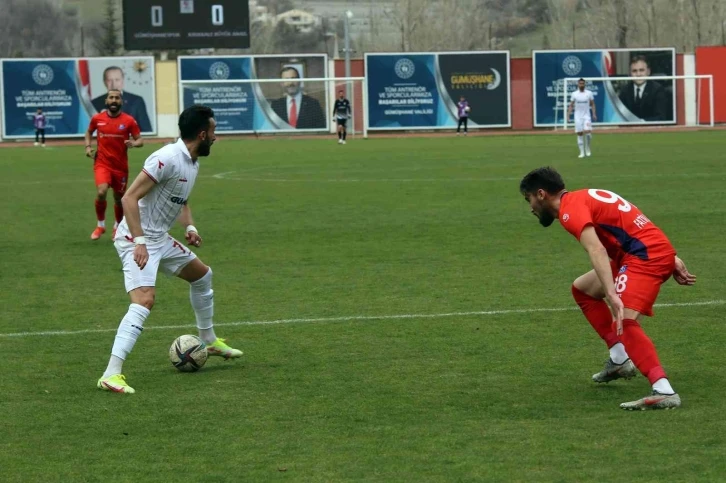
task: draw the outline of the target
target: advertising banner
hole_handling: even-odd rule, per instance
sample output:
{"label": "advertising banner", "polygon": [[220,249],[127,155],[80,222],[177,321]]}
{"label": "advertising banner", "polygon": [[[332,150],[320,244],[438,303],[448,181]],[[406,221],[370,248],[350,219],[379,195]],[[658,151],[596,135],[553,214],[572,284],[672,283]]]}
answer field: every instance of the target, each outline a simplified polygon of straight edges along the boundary
{"label": "advertising banner", "polygon": [[[608,77],[613,80],[587,82],[587,87],[594,95],[598,119],[594,124],[675,124],[676,95],[674,82],[670,80],[630,81],[620,81],[617,77],[668,76],[675,75],[675,49],[624,49],[556,51],[533,51],[533,76],[534,122],[535,128],[562,124],[567,107],[564,103],[564,78]],[[576,83],[568,82],[567,104],[570,100],[570,93],[576,89]]]}
{"label": "advertising banner", "polygon": [[31,138],[35,136],[33,117],[40,108],[47,118],[46,137],[74,137],[83,136],[93,115],[104,110],[106,93],[110,89],[122,90],[124,102],[123,111],[135,118],[144,134],[156,134],[156,107],[153,57],[115,57],[111,58],[25,59],[4,59],[0,60],[3,122],[3,137],[10,139]]}
{"label": "advertising banner", "polygon": [[469,128],[511,127],[509,51],[489,52],[413,53],[365,54],[365,63],[368,86],[368,114],[369,130],[380,130],[449,129],[457,127],[459,116],[457,105],[461,100],[467,101],[471,109],[468,114]]}
{"label": "advertising banner", "polygon": [[318,54],[308,55],[233,56],[221,57],[178,57],[180,104],[182,109],[195,104],[204,104],[214,109],[217,122],[217,132],[224,133],[276,132],[283,131],[329,131],[329,121],[327,83],[323,81],[308,81],[304,79],[327,78],[327,56]]}

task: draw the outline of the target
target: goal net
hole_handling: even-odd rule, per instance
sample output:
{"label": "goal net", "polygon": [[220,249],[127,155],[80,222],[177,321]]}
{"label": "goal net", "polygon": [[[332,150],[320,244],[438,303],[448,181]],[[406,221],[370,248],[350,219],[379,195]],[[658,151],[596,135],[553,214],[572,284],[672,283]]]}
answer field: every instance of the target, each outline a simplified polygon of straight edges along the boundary
{"label": "goal net", "polygon": [[[664,126],[693,127],[714,126],[714,96],[712,75],[682,75],[676,76],[622,77],[585,77],[586,89],[592,91],[596,108],[597,120],[593,119],[593,125],[612,126]],[[572,95],[578,88],[578,78],[566,78],[558,85],[555,129],[573,127],[573,115],[567,116],[568,108],[572,100]]]}
{"label": "goal net", "polygon": [[337,131],[337,116],[332,111],[340,90],[350,102],[351,108],[350,118],[346,120],[347,136],[366,135],[364,118],[365,109],[364,100],[364,77],[344,78],[288,78],[232,80],[204,80],[180,81],[179,104],[182,110],[194,104],[203,104],[214,109],[217,125],[216,132],[220,134],[293,134],[297,133],[316,134],[333,133]]}

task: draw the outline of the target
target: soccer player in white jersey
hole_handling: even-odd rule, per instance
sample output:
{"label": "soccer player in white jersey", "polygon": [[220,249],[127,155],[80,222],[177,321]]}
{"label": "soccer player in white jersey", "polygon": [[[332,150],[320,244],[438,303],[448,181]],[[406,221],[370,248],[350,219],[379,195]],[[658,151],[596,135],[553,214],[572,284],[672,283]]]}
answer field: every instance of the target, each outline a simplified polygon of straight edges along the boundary
{"label": "soccer player in white jersey", "polygon": [[176,276],[190,283],[190,299],[200,337],[206,345],[209,354],[227,359],[242,357],[242,352],[225,344],[224,340],[216,337],[213,327],[213,305],[212,270],[183,244],[167,234],[176,220],[186,227],[186,242],[198,248],[203,240],[194,226],[191,211],[187,203],[199,170],[198,158],[208,156],[215,139],[216,123],[212,109],[196,104],[186,109],[179,117],[180,138],[176,143],[165,146],[148,157],[141,172],[127,190],[122,200],[125,216],[118,227],[115,245],[122,262],[126,289],[132,301],[118,328],[107,369],[97,383],[97,388],[120,393],[135,393],[134,389],[128,385],[122,372],[123,363],[133,347],[154,304],[157,271]]}
{"label": "soccer player in white jersey", "polygon": [[[578,79],[578,88],[572,94],[567,114],[568,120],[571,115],[574,107],[575,116],[574,117],[575,131],[580,152],[579,157],[591,156],[592,121],[597,119],[596,110],[593,93],[589,90],[585,88],[586,84],[584,79]],[[592,109],[592,118],[589,110]]]}

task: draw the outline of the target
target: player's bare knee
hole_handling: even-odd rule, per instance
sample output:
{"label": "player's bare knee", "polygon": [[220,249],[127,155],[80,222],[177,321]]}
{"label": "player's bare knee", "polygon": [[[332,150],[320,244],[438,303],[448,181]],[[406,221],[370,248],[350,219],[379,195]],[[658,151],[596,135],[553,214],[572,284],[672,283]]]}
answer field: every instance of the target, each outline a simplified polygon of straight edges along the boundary
{"label": "player's bare knee", "polygon": [[591,297],[601,299],[605,296],[602,284],[593,269],[585,274],[584,274],[579,277],[573,282],[573,286],[580,291],[585,293]]}
{"label": "player's bare knee", "polygon": [[153,287],[142,287],[133,290],[129,293],[132,303],[140,305],[150,310],[153,308],[155,301],[155,291]]}
{"label": "player's bare knee", "polygon": [[97,190],[97,196],[99,200],[105,200],[107,196],[108,188],[106,187],[98,187]]}

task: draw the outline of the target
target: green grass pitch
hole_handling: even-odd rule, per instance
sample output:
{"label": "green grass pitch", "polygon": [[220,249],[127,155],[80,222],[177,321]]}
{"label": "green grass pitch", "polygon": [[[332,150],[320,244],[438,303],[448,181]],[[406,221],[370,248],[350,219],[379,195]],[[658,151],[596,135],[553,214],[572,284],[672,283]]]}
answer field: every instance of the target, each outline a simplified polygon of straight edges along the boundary
{"label": "green grass pitch", "polygon": [[[118,258],[108,235],[94,243],[88,238],[95,224],[93,172],[80,147],[1,148],[0,268],[0,480],[9,482],[282,481],[311,482],[568,481],[719,481],[726,475],[726,400],[724,396],[724,247],[726,143],[722,132],[594,135],[592,159],[578,159],[574,135],[353,139],[340,147],[332,137],[324,140],[219,140],[203,163],[190,203],[205,244],[195,252],[213,268],[217,333],[246,352],[239,361],[210,360],[198,374],[179,374],[168,361],[167,349],[177,335],[196,332],[185,282],[159,277],[156,305],[124,370],[138,393],[127,396],[98,391],[94,386],[106,364],[116,328],[128,305]],[[587,256],[577,242],[556,224],[544,230],[518,192],[518,181],[529,169],[548,164],[560,169],[570,189],[589,187],[613,190],[638,206],[667,233],[699,282],[692,288],[679,287],[671,280],[662,289],[655,317],[643,323],[685,405],[676,411],[628,413],[617,406],[650,392],[644,377],[597,386],[589,380],[607,357],[607,350],[571,301],[570,282],[590,268]],[[134,176],[155,144],[129,153]]]}

